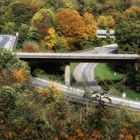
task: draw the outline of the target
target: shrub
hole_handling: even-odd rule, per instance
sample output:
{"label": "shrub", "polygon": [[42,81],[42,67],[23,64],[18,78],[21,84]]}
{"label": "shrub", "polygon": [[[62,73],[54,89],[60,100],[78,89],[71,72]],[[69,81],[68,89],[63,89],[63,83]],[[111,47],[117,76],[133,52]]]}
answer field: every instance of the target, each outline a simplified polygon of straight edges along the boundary
{"label": "shrub", "polygon": [[34,70],[32,74],[33,74],[33,76],[45,75],[46,73],[44,70],[40,69],[39,70],[38,68]]}
{"label": "shrub", "polygon": [[29,41],[26,41],[23,45],[22,53],[23,52],[39,52],[39,48],[37,43]]}

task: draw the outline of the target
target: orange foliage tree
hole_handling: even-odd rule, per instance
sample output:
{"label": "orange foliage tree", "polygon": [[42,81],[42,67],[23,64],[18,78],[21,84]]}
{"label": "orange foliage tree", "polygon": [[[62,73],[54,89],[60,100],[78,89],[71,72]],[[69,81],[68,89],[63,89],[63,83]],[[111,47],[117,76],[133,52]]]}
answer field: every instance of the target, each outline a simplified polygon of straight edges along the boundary
{"label": "orange foliage tree", "polygon": [[124,12],[123,14],[126,19],[128,19],[130,15],[135,14],[136,14],[140,13],[140,7],[134,6],[131,7]]}
{"label": "orange foliage tree", "polygon": [[86,26],[85,22],[82,16],[80,16],[79,12],[75,10],[70,10],[66,9],[68,10],[63,10],[58,12],[56,16],[57,16],[58,21],[58,25],[57,27],[61,35],[66,37],[67,41],[72,45],[75,43],[84,39],[84,40],[88,38],[88,30]]}
{"label": "orange foliage tree", "polygon": [[22,52],[39,52],[38,45],[34,42],[28,41],[24,43],[23,46]]}
{"label": "orange foliage tree", "polygon": [[25,72],[27,71],[25,71],[21,69],[22,70],[13,70],[13,78],[14,76],[15,80],[18,80],[16,81],[22,85],[24,85],[27,80],[30,80],[27,78],[29,78],[27,73]]}
{"label": "orange foliage tree", "polygon": [[91,39],[95,38],[96,35],[96,31],[98,27],[98,25],[93,16],[91,13],[86,12],[85,14],[84,12],[84,18],[88,32],[87,35],[88,33],[88,38]]}
{"label": "orange foliage tree", "polygon": [[59,11],[56,15],[58,23],[57,30],[58,28],[58,32],[61,36],[65,36],[70,46],[70,47],[77,46],[77,44],[81,41],[92,39],[94,39],[96,35],[96,31],[98,27],[97,23],[94,19],[93,15],[90,13],[85,13],[84,16],[81,16],[78,11],[74,10],[67,9],[67,10],[64,11],[64,10]]}

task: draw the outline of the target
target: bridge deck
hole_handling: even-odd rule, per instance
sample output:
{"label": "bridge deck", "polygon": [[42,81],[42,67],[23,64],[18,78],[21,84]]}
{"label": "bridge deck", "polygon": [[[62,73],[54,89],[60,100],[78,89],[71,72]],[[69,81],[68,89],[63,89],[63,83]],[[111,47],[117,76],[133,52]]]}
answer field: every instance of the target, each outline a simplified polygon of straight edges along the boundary
{"label": "bridge deck", "polygon": [[33,62],[36,61],[34,62],[40,61],[38,62],[43,61],[44,63],[44,61],[48,62],[53,61],[58,62],[56,61],[63,62],[103,62],[120,61],[124,62],[128,61],[132,62],[136,62],[140,63],[140,55],[136,54],[93,54],[81,53],[83,54],[75,53],[16,53],[17,57],[20,57],[18,58],[31,62],[29,61]]}

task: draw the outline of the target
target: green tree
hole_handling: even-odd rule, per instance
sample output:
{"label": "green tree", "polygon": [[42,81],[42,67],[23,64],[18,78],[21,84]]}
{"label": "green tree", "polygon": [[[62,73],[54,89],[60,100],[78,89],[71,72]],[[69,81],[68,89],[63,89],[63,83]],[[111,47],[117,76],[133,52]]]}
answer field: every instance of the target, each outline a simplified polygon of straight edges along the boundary
{"label": "green tree", "polygon": [[10,34],[15,35],[16,31],[16,24],[13,22],[9,22],[4,24],[2,29],[2,33],[6,34]]}
{"label": "green tree", "polygon": [[[140,48],[140,39],[139,41],[140,35],[140,31],[139,33],[140,27],[139,12],[137,13],[131,13],[131,11],[129,15],[127,15],[127,18],[122,17],[121,20],[122,21],[117,23],[115,37],[116,35],[116,40],[119,46],[118,51],[120,53],[138,53]],[[127,83],[134,89],[138,91],[139,91],[139,69],[136,73],[134,66],[135,65],[128,65],[127,68],[128,76]]]}
{"label": "green tree", "polygon": [[140,28],[139,23],[140,25],[140,21],[138,20],[134,20],[130,19],[130,20],[125,21],[127,20],[125,20],[119,23],[116,27],[116,32],[115,37],[116,35],[116,40],[119,46],[119,52],[122,53],[137,53],[140,46],[139,47],[140,42],[139,37],[140,39],[140,34],[139,32]]}
{"label": "green tree", "polygon": [[18,25],[16,26],[20,26],[21,23],[23,23],[27,24],[30,20],[33,15],[32,9],[30,5],[26,3],[19,2],[16,2],[12,3],[10,7],[11,7],[13,16],[13,21]]}
{"label": "green tree", "polygon": [[28,40],[34,41],[38,41],[38,37],[37,30],[35,27],[32,26],[30,27],[29,28],[27,36]]}
{"label": "green tree", "polygon": [[127,9],[132,6],[132,1],[130,0],[119,0],[119,1],[115,6],[116,9],[120,11],[123,11]]}
{"label": "green tree", "polygon": [[5,6],[4,8],[3,5],[0,9],[1,18],[0,19],[0,31],[3,32],[1,31],[5,29],[2,28],[5,28],[5,24],[11,23],[10,22],[15,24],[12,20],[13,17],[11,8],[7,6],[8,7]]}
{"label": "green tree", "polygon": [[22,23],[18,30],[19,33],[18,44],[21,46],[24,41],[27,40],[27,35],[29,28],[30,27],[26,24],[24,24]]}
{"label": "green tree", "polygon": [[57,10],[63,8],[74,9],[78,9],[79,8],[79,4],[77,0],[58,0],[60,1],[56,0],[51,1],[53,0],[44,0],[46,1],[46,5],[47,7],[52,9],[56,11]]}

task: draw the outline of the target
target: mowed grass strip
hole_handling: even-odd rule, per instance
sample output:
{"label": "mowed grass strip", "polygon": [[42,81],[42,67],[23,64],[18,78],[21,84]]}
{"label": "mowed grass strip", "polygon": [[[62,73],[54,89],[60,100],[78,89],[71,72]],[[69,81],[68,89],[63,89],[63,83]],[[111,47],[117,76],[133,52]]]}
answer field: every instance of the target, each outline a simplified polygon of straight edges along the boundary
{"label": "mowed grass strip", "polygon": [[124,77],[124,75],[120,73],[113,71],[107,64],[103,63],[99,64],[98,64],[95,69],[95,76],[97,80],[102,81],[118,81],[123,79]]}
{"label": "mowed grass strip", "polygon": [[[124,82],[121,81],[124,79],[125,75],[114,71],[106,64],[102,63],[100,65],[99,63],[95,69],[95,76],[98,82],[99,81],[112,81],[108,83],[108,88],[109,86],[110,91],[112,91],[112,95],[115,96],[122,97],[122,94],[124,91],[123,92],[124,88]],[[136,92],[133,90],[129,89],[129,87],[125,87],[126,97],[126,98],[134,100],[140,100],[140,94]]]}

